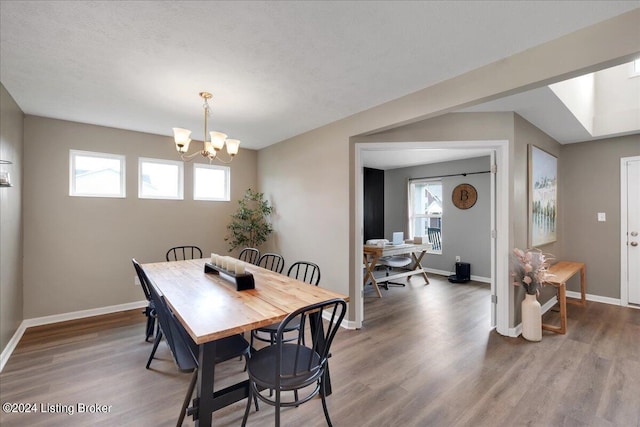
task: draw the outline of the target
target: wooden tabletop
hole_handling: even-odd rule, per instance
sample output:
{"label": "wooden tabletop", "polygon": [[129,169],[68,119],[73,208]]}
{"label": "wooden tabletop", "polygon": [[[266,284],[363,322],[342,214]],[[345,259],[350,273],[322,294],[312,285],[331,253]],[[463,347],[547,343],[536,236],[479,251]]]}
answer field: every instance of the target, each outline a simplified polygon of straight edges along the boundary
{"label": "wooden tabletop", "polygon": [[363,252],[367,254],[381,256],[387,256],[410,253],[411,252],[418,252],[427,251],[431,249],[431,243],[421,244],[406,243],[399,245],[387,245],[383,246],[371,245],[363,245]]}
{"label": "wooden tabletop", "polygon": [[314,286],[250,264],[246,264],[246,271],[253,274],[256,289],[237,291],[234,284],[214,274],[204,273],[204,265],[208,258],[183,261],[152,263],[141,265],[148,276],[165,297],[168,304],[196,343],[200,344],[275,323],[280,321],[290,313],[305,306],[339,297],[347,301],[349,297],[318,286]]}
{"label": "wooden tabletop", "polygon": [[547,282],[553,285],[559,285],[565,283],[575,274],[580,271],[584,269],[585,264],[581,262],[567,261],[559,261],[548,269],[549,273],[554,275],[548,279],[547,278]]}

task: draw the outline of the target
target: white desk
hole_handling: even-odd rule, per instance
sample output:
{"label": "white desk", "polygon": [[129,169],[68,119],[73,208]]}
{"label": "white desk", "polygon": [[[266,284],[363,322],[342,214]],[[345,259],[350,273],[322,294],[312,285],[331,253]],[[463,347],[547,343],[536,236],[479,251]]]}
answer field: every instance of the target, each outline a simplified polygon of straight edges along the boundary
{"label": "white desk", "polygon": [[[422,275],[428,285],[429,282],[426,271],[421,265],[421,261],[427,251],[431,249],[431,244],[413,244],[391,245],[380,246],[374,245],[364,245],[363,250],[363,259],[365,267],[365,273],[363,281],[363,288],[369,278],[375,290],[376,290],[378,297],[382,297],[377,281],[384,282],[389,281],[418,274]],[[402,254],[410,254],[413,262],[413,266],[411,270],[388,276],[377,280],[374,276],[373,271],[379,259],[384,256],[404,255]]]}

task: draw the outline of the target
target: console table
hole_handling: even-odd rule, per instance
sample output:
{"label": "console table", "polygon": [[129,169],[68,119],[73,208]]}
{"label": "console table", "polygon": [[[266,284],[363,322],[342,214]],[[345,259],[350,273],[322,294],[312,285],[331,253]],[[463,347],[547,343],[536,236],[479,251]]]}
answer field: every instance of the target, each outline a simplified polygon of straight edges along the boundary
{"label": "console table", "polygon": [[[586,291],[585,264],[581,262],[565,261],[560,261],[548,269],[549,273],[554,274],[546,283],[556,287],[558,301],[560,309],[560,326],[556,326],[547,324],[542,324],[542,329],[565,335],[567,327],[566,303],[586,306]],[[580,300],[567,300],[566,295],[566,282],[580,271],[581,295]]]}

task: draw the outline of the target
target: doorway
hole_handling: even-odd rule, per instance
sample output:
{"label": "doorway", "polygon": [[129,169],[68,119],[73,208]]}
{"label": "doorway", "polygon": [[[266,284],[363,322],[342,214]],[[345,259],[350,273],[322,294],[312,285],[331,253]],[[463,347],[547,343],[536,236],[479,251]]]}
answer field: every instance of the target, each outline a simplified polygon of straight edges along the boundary
{"label": "doorway", "polygon": [[[354,240],[353,255],[355,260],[362,260],[363,218],[363,174],[362,153],[367,150],[458,150],[485,149],[491,153],[493,167],[492,182],[492,200],[491,219],[492,223],[491,250],[491,301],[487,301],[492,307],[492,324],[501,335],[509,335],[509,279],[508,262],[509,210],[508,206],[510,190],[508,177],[509,163],[509,143],[505,140],[497,141],[456,141],[434,142],[386,143],[355,143],[355,182],[356,196],[354,215]],[[360,328],[364,319],[364,301],[363,276],[362,269],[356,267],[352,286],[356,287],[353,300],[355,307],[355,327]]]}
{"label": "doorway", "polygon": [[626,306],[640,308],[640,156],[621,158],[621,305]]}

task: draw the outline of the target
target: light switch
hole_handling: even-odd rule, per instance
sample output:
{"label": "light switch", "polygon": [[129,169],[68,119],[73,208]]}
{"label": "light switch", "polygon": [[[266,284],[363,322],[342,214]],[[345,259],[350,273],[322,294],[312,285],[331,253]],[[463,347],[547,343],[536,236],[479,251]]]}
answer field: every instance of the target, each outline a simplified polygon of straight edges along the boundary
{"label": "light switch", "polygon": [[606,220],[606,213],[602,212],[599,212],[597,215],[598,221],[601,222],[605,222]]}

